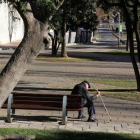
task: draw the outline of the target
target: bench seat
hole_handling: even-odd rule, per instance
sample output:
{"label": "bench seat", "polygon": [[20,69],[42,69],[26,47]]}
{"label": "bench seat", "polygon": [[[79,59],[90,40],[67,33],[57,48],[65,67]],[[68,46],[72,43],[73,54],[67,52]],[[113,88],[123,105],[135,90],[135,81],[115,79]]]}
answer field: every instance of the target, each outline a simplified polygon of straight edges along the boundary
{"label": "bench seat", "polygon": [[15,114],[15,109],[19,109],[42,110],[51,110],[62,111],[62,123],[65,124],[66,124],[67,120],[67,111],[81,111],[82,109],[82,96],[80,95],[69,95],[51,94],[44,94],[28,93],[24,93],[12,92],[12,94],[10,94],[8,98],[3,105],[2,108],[7,108],[7,120],[10,124],[12,121],[10,110],[12,109],[12,114]]}

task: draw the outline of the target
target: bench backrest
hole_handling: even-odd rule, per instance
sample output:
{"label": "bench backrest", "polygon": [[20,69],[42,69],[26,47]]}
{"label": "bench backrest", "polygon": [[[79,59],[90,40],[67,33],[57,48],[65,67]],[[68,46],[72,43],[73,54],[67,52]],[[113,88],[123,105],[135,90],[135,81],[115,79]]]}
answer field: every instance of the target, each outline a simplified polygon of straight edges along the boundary
{"label": "bench backrest", "polygon": [[[63,96],[65,95],[53,94],[38,94],[32,93],[34,94],[30,93],[31,94],[27,93],[19,93],[15,92],[11,93],[13,94],[13,100],[14,108],[17,108],[18,110],[18,105],[20,109],[21,107],[21,103],[23,106],[28,105],[25,109],[29,109],[29,105],[31,109],[32,108],[35,108],[35,106],[39,108],[43,107],[42,108],[42,109],[46,107],[47,105],[47,107],[51,107],[62,108]],[[81,108],[82,103],[82,99],[81,95],[66,95],[67,97],[67,108]],[[3,107],[7,107],[6,106],[7,100],[3,106]]]}

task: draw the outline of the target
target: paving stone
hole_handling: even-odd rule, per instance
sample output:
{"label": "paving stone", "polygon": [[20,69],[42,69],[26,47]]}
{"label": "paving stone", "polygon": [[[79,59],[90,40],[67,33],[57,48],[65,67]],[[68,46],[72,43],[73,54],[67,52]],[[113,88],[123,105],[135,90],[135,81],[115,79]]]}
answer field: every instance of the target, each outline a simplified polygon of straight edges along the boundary
{"label": "paving stone", "polygon": [[38,129],[45,129],[47,128],[43,126],[45,125],[35,124],[31,124],[27,127],[29,128],[36,129],[40,128]]}
{"label": "paving stone", "polygon": [[0,120],[0,125],[3,124],[5,124],[5,121],[4,120]]}
{"label": "paving stone", "polygon": [[19,128],[20,124],[14,124],[6,123],[4,124],[0,124],[0,127],[3,128]]}

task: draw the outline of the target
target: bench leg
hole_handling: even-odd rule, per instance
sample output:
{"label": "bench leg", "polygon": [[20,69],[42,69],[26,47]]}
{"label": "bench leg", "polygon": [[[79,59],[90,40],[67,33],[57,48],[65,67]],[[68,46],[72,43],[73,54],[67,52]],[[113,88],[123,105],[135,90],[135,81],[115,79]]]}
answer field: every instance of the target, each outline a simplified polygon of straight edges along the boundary
{"label": "bench leg", "polygon": [[11,113],[11,103],[13,103],[13,95],[11,93],[8,98],[8,102],[7,111],[7,122],[10,123],[12,122]]}
{"label": "bench leg", "polygon": [[12,114],[15,114],[15,109],[12,109]]}
{"label": "bench leg", "polygon": [[67,102],[67,96],[63,96],[63,100],[62,111],[62,124],[64,124],[65,125],[67,121],[67,112],[66,108]]}

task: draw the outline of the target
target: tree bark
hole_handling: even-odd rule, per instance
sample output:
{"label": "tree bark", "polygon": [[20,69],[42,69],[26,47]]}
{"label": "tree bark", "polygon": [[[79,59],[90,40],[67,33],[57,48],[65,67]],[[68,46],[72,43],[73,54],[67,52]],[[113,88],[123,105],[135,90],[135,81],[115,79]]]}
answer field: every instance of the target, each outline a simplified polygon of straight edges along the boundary
{"label": "tree bark", "polygon": [[[130,45],[130,43],[128,37],[128,33],[127,33],[127,37],[126,44],[126,51],[129,51]],[[126,32],[127,30],[127,25],[126,24],[128,23],[125,23],[126,28]]]}
{"label": "tree bark", "polygon": [[57,50],[58,38],[58,32],[56,31],[54,31],[55,36],[54,45],[54,53],[55,57],[57,54]]}
{"label": "tree bark", "polygon": [[138,10],[138,0],[136,0],[133,8],[134,17],[135,21],[134,19],[134,23],[133,27],[135,32],[137,43],[138,59],[140,64],[140,42],[139,29],[139,23]]}
{"label": "tree bark", "polygon": [[[1,107],[18,82],[22,76],[26,71],[29,66],[33,61],[39,53],[43,45],[44,31],[43,25],[40,25],[40,22],[34,18],[33,13],[32,15],[30,4],[27,5],[27,10],[24,14],[20,13],[23,19],[25,27],[25,34],[23,39],[19,46],[15,51],[11,57],[9,61],[5,67],[2,71],[0,75],[0,107]],[[43,29],[43,33],[42,31]]]}
{"label": "tree bark", "polygon": [[[134,48],[133,35],[133,29],[127,29],[130,30],[128,32],[129,36],[128,34],[128,38],[130,41],[129,40],[130,44],[130,55],[131,59],[135,74],[136,78],[137,86],[137,90],[140,91],[140,75],[137,63],[134,52]],[[128,26],[130,26],[129,24]]]}
{"label": "tree bark", "polygon": [[52,42],[52,56],[56,56],[57,54],[58,49],[57,49],[59,44],[58,43],[58,32],[54,30],[54,36],[51,36]]}
{"label": "tree bark", "polygon": [[[0,75],[0,107],[1,107],[9,95],[13,90],[16,85],[22,76],[26,71],[29,66],[37,56],[42,48],[43,50],[44,48],[44,40],[48,40],[48,19],[43,19],[43,20],[39,18],[36,7],[36,1],[29,0],[29,1],[24,0],[23,2],[28,2],[27,4],[27,8],[25,12],[21,11],[21,6],[18,1],[8,0],[8,1],[12,2],[16,2],[16,7],[23,20],[25,27],[25,33],[23,39],[20,44],[17,48],[13,54],[5,67],[2,71]],[[57,5],[56,10],[58,10],[63,3],[65,1],[63,0]],[[51,14],[50,16],[50,21],[53,16]]]}
{"label": "tree bark", "polygon": [[66,45],[66,35],[65,37],[66,29],[66,16],[65,18],[66,14],[65,16],[65,11],[63,8],[63,17],[62,21],[63,19],[62,24],[62,38],[63,38],[61,52],[61,56],[64,57],[69,57],[67,56]]}
{"label": "tree bark", "polygon": [[128,38],[128,34],[127,33],[127,38],[126,47],[126,51],[129,51],[130,46],[130,42]]}

